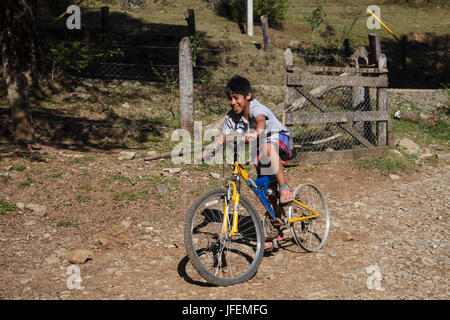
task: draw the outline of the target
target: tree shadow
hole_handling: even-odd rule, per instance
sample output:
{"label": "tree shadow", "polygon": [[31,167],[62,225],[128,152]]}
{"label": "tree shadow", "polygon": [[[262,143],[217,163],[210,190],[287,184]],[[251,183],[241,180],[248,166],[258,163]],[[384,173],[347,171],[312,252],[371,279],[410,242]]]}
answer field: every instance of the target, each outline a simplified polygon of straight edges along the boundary
{"label": "tree shadow", "polygon": [[[425,34],[410,34],[401,36],[400,42],[393,38],[381,38],[381,52],[386,55],[388,61],[387,66],[388,70],[389,86],[391,88],[432,89],[441,89],[450,85],[450,59],[449,54],[450,38],[450,34],[437,36],[431,33]],[[346,66],[352,65],[352,59],[345,53],[343,49],[332,47],[318,47],[312,46],[303,48],[292,48],[293,52],[299,52],[299,57],[309,65]],[[348,50],[353,53],[357,48],[352,48]],[[369,43],[364,45],[369,52]]]}
{"label": "tree shadow", "polygon": [[394,39],[381,39],[381,51],[386,54],[388,60],[389,80],[389,86],[393,88],[432,89],[440,89],[450,84],[450,73],[448,48],[450,47],[450,34],[438,36],[431,34],[415,34],[411,33],[403,36],[400,42]]}
{"label": "tree shadow", "polygon": [[[69,1],[61,1],[47,0],[52,10],[37,14],[37,29],[48,77],[50,77],[54,61],[51,50],[57,43],[78,41],[83,46],[87,46],[90,50],[81,54],[96,55],[90,61],[89,65],[79,72],[71,71],[62,83],[63,88],[70,92],[69,99],[86,102],[88,108],[95,108],[94,114],[102,116],[102,121],[76,115],[76,110],[65,111],[41,107],[39,100],[33,103],[32,114],[35,132],[35,142],[55,147],[80,150],[95,149],[107,149],[124,147],[130,139],[138,143],[145,142],[148,136],[162,136],[165,123],[158,119],[147,119],[131,120],[117,115],[112,106],[107,105],[101,98],[108,96],[108,100],[140,99],[149,100],[143,91],[123,90],[119,93],[106,92],[88,84],[83,78],[104,81],[136,80],[153,81],[162,89],[178,76],[178,45],[182,38],[189,35],[188,25],[179,25],[149,22],[131,17],[125,12],[110,10],[107,27],[102,21],[100,8],[89,8],[81,7],[82,25],[81,30],[69,30],[66,25],[67,16],[55,22],[55,18],[66,10]],[[6,141],[14,144],[9,119],[9,110],[0,107],[0,115],[7,123],[0,128],[0,137]],[[122,55],[108,55],[109,50],[121,49]],[[5,89],[0,87],[1,96],[6,96]],[[180,14],[180,20],[185,17]],[[74,92],[79,96],[73,96]],[[67,50],[71,50],[69,45]]]}
{"label": "tree shadow", "polygon": [[[41,107],[32,109],[32,117],[34,125],[35,135],[34,143],[65,149],[81,151],[88,151],[94,149],[109,150],[115,148],[125,148],[128,141],[132,140],[138,143],[146,142],[148,136],[161,136],[164,123],[156,119],[146,119],[132,120],[120,117],[110,107],[106,112],[106,117],[102,120],[94,120],[83,117],[71,116],[61,111]],[[14,144],[10,128],[12,123],[3,122],[1,136],[9,142]],[[9,110],[4,108],[0,108],[0,117],[7,118]]]}

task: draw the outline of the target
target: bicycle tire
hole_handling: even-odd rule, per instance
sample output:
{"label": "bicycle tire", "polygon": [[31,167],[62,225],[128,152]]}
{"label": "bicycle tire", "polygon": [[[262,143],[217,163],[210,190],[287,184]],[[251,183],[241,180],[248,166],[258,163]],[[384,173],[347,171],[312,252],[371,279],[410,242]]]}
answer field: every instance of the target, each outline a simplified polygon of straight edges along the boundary
{"label": "bicycle tire", "polygon": [[[296,243],[308,252],[315,252],[321,249],[326,242],[329,232],[330,225],[328,204],[321,190],[316,186],[310,183],[305,183],[296,187],[293,194],[295,199],[310,208],[321,214],[316,218],[311,218],[291,223],[290,227]],[[302,207],[297,204],[293,203],[289,209],[289,219],[305,216],[309,216],[313,214],[312,212]]]}
{"label": "bicycle tire", "polygon": [[[186,217],[184,229],[184,239],[186,251],[191,263],[197,272],[208,282],[217,286],[228,286],[247,281],[255,275],[261,262],[264,252],[264,235],[259,217],[256,211],[248,200],[241,195],[238,226],[238,233],[230,239],[226,233],[222,234],[223,207],[227,196],[227,189],[219,188],[210,191],[198,197],[190,207]],[[231,222],[233,203],[228,203],[230,210],[229,216]],[[215,200],[219,200],[215,209],[208,208],[216,205]]]}

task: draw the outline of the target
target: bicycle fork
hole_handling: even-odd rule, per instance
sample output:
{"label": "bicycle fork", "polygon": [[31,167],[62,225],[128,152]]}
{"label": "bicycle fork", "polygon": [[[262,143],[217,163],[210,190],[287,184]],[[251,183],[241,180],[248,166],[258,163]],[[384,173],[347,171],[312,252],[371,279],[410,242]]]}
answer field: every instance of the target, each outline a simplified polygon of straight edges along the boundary
{"label": "bicycle fork", "polygon": [[[238,213],[240,198],[239,187],[239,176],[236,177],[236,182],[232,180],[228,181],[228,192],[226,198],[225,196],[225,201],[223,219],[222,234],[227,234],[228,232],[228,237],[233,237],[238,231]],[[233,212],[231,224],[231,231],[229,228],[230,224],[229,217],[229,210],[230,206],[228,202],[229,200],[233,201]],[[230,191],[232,191],[232,195],[230,198]]]}

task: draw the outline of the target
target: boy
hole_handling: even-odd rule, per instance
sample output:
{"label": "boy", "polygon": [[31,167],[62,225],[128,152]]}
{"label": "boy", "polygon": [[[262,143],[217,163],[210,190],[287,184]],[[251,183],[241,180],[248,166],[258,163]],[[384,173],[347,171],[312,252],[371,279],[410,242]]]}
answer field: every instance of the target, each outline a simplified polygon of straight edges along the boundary
{"label": "boy", "polygon": [[[225,91],[232,109],[227,113],[221,135],[210,151],[213,155],[216,149],[226,140],[227,135],[230,135],[234,131],[240,130],[246,133],[243,140],[247,143],[258,139],[262,133],[266,134],[260,143],[257,153],[256,162],[256,166],[259,174],[261,168],[261,163],[268,163],[270,160],[270,166],[278,181],[280,188],[280,203],[285,204],[294,200],[293,195],[287,184],[284,174],[283,165],[290,159],[291,153],[289,139],[289,130],[281,124],[269,109],[253,98],[251,86],[248,80],[239,76],[234,76],[227,84]],[[205,151],[200,155],[199,160],[203,160],[209,151]],[[255,127],[255,131],[249,134],[249,128]],[[261,161],[261,157],[265,157],[265,161]]]}

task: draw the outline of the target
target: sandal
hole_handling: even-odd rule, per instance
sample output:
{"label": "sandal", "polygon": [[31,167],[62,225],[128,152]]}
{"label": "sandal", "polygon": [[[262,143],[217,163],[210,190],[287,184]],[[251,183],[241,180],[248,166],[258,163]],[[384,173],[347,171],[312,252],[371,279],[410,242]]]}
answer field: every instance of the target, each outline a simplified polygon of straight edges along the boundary
{"label": "sandal", "polygon": [[294,200],[294,197],[291,191],[289,189],[287,190],[282,190],[280,193],[280,204],[286,204]]}

